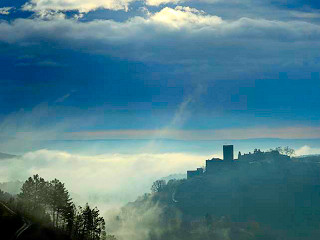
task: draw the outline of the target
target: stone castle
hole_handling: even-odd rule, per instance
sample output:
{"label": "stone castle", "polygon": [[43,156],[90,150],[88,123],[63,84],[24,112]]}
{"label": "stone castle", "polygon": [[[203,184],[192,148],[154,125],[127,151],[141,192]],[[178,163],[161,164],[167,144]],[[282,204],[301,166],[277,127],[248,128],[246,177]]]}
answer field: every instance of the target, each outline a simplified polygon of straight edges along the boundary
{"label": "stone castle", "polygon": [[223,145],[223,159],[217,158],[213,158],[209,160],[206,160],[206,164],[205,168],[197,168],[197,170],[187,171],[187,179],[190,179],[194,177],[203,175],[220,173],[234,169],[238,167],[240,163],[247,164],[254,164],[260,162],[260,163],[265,162],[271,162],[275,161],[280,162],[291,160],[289,156],[280,154],[279,152],[275,150],[266,152],[263,152],[256,148],[253,153],[244,154],[242,155],[240,151],[238,154],[238,159],[234,159],[234,145]]}

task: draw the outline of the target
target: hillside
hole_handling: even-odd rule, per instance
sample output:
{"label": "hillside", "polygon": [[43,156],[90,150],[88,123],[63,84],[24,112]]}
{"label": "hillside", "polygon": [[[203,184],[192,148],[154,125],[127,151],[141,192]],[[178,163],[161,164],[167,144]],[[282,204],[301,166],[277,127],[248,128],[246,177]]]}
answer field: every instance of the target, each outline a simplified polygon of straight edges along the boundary
{"label": "hillside", "polygon": [[55,231],[48,227],[43,226],[37,223],[31,223],[25,229],[21,235],[18,233],[23,231],[22,230],[26,220],[20,214],[16,214],[3,203],[0,200],[0,224],[1,226],[0,239],[16,239],[16,237],[19,236],[17,239],[26,240],[72,240],[67,236],[60,232]]}
{"label": "hillside", "polygon": [[[119,219],[123,219],[127,216],[139,212],[148,212],[156,210],[159,217],[152,226],[151,236],[145,239],[185,239],[190,240],[199,239],[203,240],[210,239],[313,239],[319,239],[320,233],[318,226],[320,225],[320,168],[318,164],[313,162],[285,161],[274,162],[264,161],[251,164],[239,162],[236,168],[224,169],[224,171],[213,174],[205,174],[186,180],[172,180],[158,188],[154,193],[145,195],[122,209]],[[153,232],[160,230],[161,234],[153,236]],[[224,237],[220,237],[221,231],[224,231]]]}
{"label": "hillside", "polygon": [[19,193],[21,188],[23,184],[23,182],[19,181],[12,181],[8,182],[1,182],[0,185],[0,189],[4,191],[5,192],[15,195]]}
{"label": "hillside", "polygon": [[294,156],[293,161],[308,162],[320,163],[320,155],[306,155],[304,156],[295,157]]}
{"label": "hillside", "polygon": [[17,155],[14,155],[0,152],[0,160],[5,159],[9,159],[17,157]]}
{"label": "hillside", "polygon": [[14,214],[9,210],[7,208],[0,200],[0,223],[1,227],[0,238],[3,239],[12,239],[12,238],[17,230],[23,225],[22,219],[18,216]]}
{"label": "hillside", "polygon": [[236,171],[225,172],[217,175],[207,175],[189,180],[180,185],[176,191],[175,198],[178,201],[177,206],[186,216],[195,217],[199,217],[209,214],[217,216],[228,216],[235,221],[247,221],[254,219],[259,222],[265,223],[275,228],[300,227],[304,228],[310,226],[315,222],[320,223],[320,215],[314,214],[320,212],[320,183],[319,168],[316,164],[298,163],[289,163],[281,165],[266,164],[255,166],[244,166],[240,169]]}

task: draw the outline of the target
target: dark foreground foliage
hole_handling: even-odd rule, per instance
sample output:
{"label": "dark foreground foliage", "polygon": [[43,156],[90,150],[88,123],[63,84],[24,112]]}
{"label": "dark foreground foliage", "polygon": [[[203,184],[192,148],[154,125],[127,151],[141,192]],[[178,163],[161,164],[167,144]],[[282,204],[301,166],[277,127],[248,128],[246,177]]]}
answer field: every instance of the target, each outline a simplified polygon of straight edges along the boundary
{"label": "dark foreground foliage", "polygon": [[20,231],[18,231],[24,224],[28,226],[19,237],[19,239],[29,239],[40,240],[45,239],[91,240],[102,240],[107,238],[105,232],[105,221],[100,215],[99,211],[96,207],[92,208],[87,204],[83,207],[76,207],[69,195],[69,193],[63,184],[57,179],[50,181],[46,181],[38,175],[34,175],[25,181],[19,194],[15,197],[0,190],[0,199],[2,208],[0,210],[0,221],[3,234],[9,239],[13,238]]}

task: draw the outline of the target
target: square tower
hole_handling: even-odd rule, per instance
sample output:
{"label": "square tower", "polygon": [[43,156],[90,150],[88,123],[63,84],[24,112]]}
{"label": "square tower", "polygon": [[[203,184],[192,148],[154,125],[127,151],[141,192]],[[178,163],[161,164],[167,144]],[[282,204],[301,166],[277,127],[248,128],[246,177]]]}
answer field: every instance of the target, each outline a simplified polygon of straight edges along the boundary
{"label": "square tower", "polygon": [[227,162],[232,162],[234,159],[234,154],[233,145],[223,145],[223,160]]}

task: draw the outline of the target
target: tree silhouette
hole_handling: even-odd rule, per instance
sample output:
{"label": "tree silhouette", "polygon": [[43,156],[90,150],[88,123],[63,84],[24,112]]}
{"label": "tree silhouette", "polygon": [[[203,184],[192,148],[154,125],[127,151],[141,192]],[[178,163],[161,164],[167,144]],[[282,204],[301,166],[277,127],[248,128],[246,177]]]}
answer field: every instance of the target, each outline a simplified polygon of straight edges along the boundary
{"label": "tree silhouette", "polygon": [[274,149],[270,149],[270,151],[276,151],[280,153],[281,154],[286,155],[291,157],[292,156],[295,154],[295,150],[291,148],[288,146],[284,147],[277,147]]}
{"label": "tree silhouette", "polygon": [[19,194],[18,195],[18,199],[20,203],[21,210],[27,214],[35,217],[41,221],[48,220],[48,217],[45,210],[46,208],[47,193],[47,189],[48,183],[42,178],[37,174],[32,177],[29,177],[23,185],[21,189],[21,193]]}
{"label": "tree silhouette", "polygon": [[161,192],[165,189],[166,183],[166,181],[164,180],[158,180],[154,182],[151,187],[151,192],[154,193]]}
{"label": "tree silhouette", "polygon": [[68,192],[65,187],[63,183],[62,183],[57,179],[53,179],[49,184],[49,189],[48,193],[49,199],[48,203],[49,203],[51,215],[53,223],[53,226],[56,228],[62,227],[67,224],[68,216],[70,214],[72,202]]}
{"label": "tree silhouette", "polygon": [[84,208],[80,207],[76,208],[70,197],[68,190],[65,188],[64,184],[57,179],[55,179],[49,182],[45,180],[37,175],[32,176],[34,177],[29,177],[22,186],[20,195],[18,194],[19,205],[23,213],[27,216],[39,222],[50,224],[53,228],[66,233],[73,239],[90,240],[98,240],[106,238],[105,229],[105,221],[100,215],[99,211],[96,207],[91,209],[87,203]]}
{"label": "tree silhouette", "polygon": [[105,223],[103,218],[99,216],[99,211],[96,207],[92,209],[90,207],[87,202],[84,208],[79,207],[79,210],[78,215],[76,218],[76,225],[78,230],[76,234],[76,235],[80,237],[80,239],[91,240],[98,240],[105,237]]}

